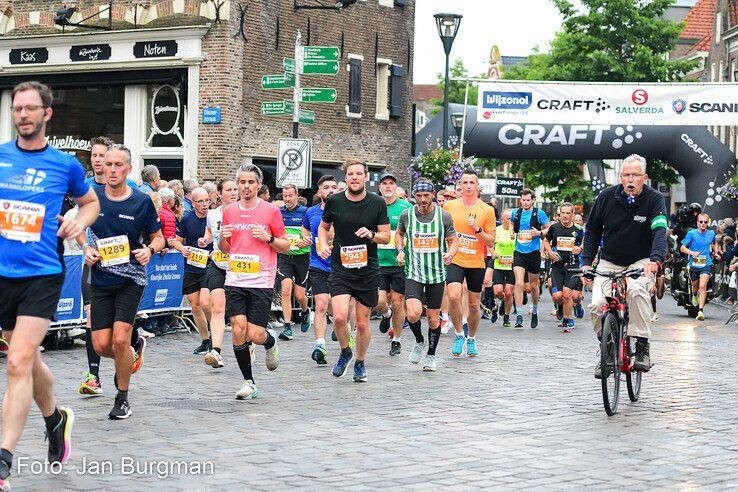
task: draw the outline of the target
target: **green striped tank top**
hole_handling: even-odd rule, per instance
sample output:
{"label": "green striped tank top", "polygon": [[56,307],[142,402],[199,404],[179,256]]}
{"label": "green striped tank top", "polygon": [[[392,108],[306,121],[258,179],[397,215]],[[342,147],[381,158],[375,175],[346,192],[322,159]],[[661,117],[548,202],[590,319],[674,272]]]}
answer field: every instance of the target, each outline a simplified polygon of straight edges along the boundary
{"label": "green striped tank top", "polygon": [[434,218],[428,223],[424,223],[418,220],[415,213],[418,205],[414,205],[408,212],[408,225],[405,237],[405,278],[424,284],[433,284],[445,281],[446,271],[442,255],[447,251],[443,224],[441,207],[435,206]]}

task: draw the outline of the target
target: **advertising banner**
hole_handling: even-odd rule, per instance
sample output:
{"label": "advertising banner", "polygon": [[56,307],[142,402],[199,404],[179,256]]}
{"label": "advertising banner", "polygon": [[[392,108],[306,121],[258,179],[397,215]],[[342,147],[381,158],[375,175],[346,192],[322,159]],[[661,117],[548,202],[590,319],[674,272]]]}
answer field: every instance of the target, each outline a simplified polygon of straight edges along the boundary
{"label": "advertising banner", "polygon": [[719,125],[731,126],[738,125],[738,83],[677,83],[649,84],[627,83],[583,83],[563,82],[541,83],[492,81],[479,83],[477,121],[481,123],[507,123],[625,125],[682,125],[696,126]]}
{"label": "advertising banner", "polygon": [[139,305],[139,313],[147,313],[172,310],[179,308],[182,303],[182,278],[184,271],[184,257],[178,252],[173,252],[162,256],[158,254],[153,256],[147,267],[148,282]]}
{"label": "advertising banner", "polygon": [[519,197],[524,187],[524,179],[520,178],[504,178],[498,177],[496,181],[496,185],[495,196]]}
{"label": "advertising banner", "polygon": [[81,280],[84,256],[82,254],[64,255],[65,269],[65,278],[62,289],[60,298],[57,305],[56,318],[57,324],[63,324],[81,322],[85,321],[85,316],[81,292]]}

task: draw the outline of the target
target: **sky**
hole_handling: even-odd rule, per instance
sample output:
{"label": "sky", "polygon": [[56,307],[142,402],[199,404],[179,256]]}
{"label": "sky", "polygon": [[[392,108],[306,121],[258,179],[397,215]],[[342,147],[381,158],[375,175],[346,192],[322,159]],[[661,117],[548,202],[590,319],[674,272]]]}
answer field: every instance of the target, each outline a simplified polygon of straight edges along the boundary
{"label": "sky", "polygon": [[436,75],[445,70],[445,56],[435,23],[434,14],[442,12],[458,13],[464,16],[450,54],[451,63],[460,57],[471,75],[486,74],[491,46],[497,44],[503,56],[527,56],[537,45],[541,51],[548,51],[548,44],[561,24],[561,17],[550,0],[416,0],[414,78],[414,84],[428,84],[437,82]]}

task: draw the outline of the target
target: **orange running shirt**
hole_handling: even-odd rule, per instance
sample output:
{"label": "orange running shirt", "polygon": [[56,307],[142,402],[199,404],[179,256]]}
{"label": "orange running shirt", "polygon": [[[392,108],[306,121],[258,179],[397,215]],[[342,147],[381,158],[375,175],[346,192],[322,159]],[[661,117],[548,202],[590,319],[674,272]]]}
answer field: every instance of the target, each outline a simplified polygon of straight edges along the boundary
{"label": "orange running shirt", "polygon": [[496,220],[494,209],[479,199],[472,207],[465,206],[461,198],[445,202],[443,209],[450,213],[456,231],[459,248],[451,263],[464,268],[485,268],[485,244],[468,223],[469,215],[475,215],[477,226],[482,228],[485,233],[494,233],[496,229]]}

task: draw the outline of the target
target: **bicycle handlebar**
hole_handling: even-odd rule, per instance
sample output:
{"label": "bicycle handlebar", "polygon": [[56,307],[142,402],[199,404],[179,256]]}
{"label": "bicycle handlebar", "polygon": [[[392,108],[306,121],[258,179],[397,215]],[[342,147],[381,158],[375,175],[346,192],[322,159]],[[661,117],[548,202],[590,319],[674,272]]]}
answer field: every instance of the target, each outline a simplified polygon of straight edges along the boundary
{"label": "bicycle handlebar", "polygon": [[619,272],[608,273],[604,272],[597,272],[596,270],[592,269],[581,273],[581,276],[590,280],[593,280],[597,276],[606,277],[612,279],[629,278],[636,279],[643,275],[643,268],[637,268],[635,269],[630,269]]}

